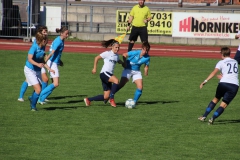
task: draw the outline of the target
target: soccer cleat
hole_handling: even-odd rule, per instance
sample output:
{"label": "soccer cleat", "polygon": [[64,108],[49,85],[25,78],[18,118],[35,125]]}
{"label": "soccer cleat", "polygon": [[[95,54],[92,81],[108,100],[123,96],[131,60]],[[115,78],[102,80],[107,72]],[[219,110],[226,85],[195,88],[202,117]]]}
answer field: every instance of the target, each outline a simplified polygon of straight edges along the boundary
{"label": "soccer cleat", "polygon": [[110,99],[109,102],[112,107],[116,107],[116,103],[115,103],[114,99]]}
{"label": "soccer cleat", "polygon": [[20,102],[24,102],[24,99],[22,98],[18,98],[19,103]]}
{"label": "soccer cleat", "polygon": [[90,102],[91,103],[88,98],[84,98],[84,101],[86,106],[90,106]]}
{"label": "soccer cleat", "polygon": [[40,100],[39,98],[37,102],[37,103],[43,105],[47,103],[45,102],[40,101]]}
{"label": "soccer cleat", "polygon": [[212,118],[210,118],[208,122],[209,125],[212,125],[214,123],[214,119]]}
{"label": "soccer cleat", "polygon": [[46,99],[43,101],[47,102],[50,100]]}
{"label": "soccer cleat", "polygon": [[31,111],[38,111],[37,108],[31,108]]}
{"label": "soccer cleat", "polygon": [[203,122],[205,121],[205,119],[207,118],[202,116],[197,119]]}

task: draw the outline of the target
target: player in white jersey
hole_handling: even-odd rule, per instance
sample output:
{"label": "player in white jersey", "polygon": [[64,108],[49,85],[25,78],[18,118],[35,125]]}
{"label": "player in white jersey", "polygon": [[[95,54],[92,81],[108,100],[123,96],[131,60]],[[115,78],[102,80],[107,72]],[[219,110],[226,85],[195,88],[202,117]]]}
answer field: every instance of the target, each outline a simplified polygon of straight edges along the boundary
{"label": "player in white jersey", "polygon": [[[110,91],[114,91],[117,90],[118,85],[119,81],[117,77],[113,74],[116,63],[123,64],[123,63],[119,58],[118,52],[119,50],[120,45],[119,42],[113,39],[111,39],[107,41],[102,41],[102,46],[106,48],[110,46],[111,46],[111,50],[110,51],[106,51],[95,57],[94,62],[94,66],[92,70],[92,74],[95,74],[97,69],[97,64],[100,59],[102,59],[104,60],[104,64],[100,72],[100,78],[102,82],[103,91],[104,91],[103,95],[99,95],[92,97],[84,98],[84,101],[86,106],[90,106],[92,100],[93,101],[104,101],[105,103],[108,101],[110,93]],[[109,101],[112,107],[116,107],[114,100],[110,99]]]}
{"label": "player in white jersey", "polygon": [[[234,59],[238,61],[238,64],[240,64],[240,43],[238,49],[236,52]],[[240,29],[236,35],[235,34],[235,39],[239,39],[240,37]]]}
{"label": "player in white jersey", "polygon": [[111,92],[110,97],[110,99],[114,99],[114,97],[115,93],[123,87],[124,87],[127,82],[132,78],[132,82],[134,82],[135,83],[137,88],[135,91],[133,100],[134,100],[136,104],[142,94],[143,86],[142,75],[140,69],[141,65],[144,65],[144,75],[147,76],[148,74],[149,67],[150,63],[150,58],[149,54],[150,48],[150,44],[147,42],[143,42],[142,45],[142,49],[140,50],[135,50],[124,53],[123,52],[124,67],[125,67],[122,73],[121,79],[117,89],[116,92]]}
{"label": "player in white jersey", "polygon": [[[41,69],[41,75],[42,79],[41,84],[42,90],[46,88],[48,83],[48,77],[46,73],[46,70],[43,66]],[[18,99],[18,101],[23,102],[24,102],[23,96],[27,89],[29,84],[28,83],[26,79],[22,84],[21,86],[20,93]],[[37,32],[37,33],[41,33],[46,36],[47,36],[47,32],[48,30],[46,26],[39,26]],[[33,44],[37,43],[36,42],[36,41],[37,40],[33,41]],[[44,100],[47,101],[47,99]],[[47,45],[47,40],[46,43]],[[45,51],[45,46],[44,49]]]}
{"label": "player in white jersey", "polygon": [[220,81],[217,87],[215,96],[206,109],[205,113],[200,117],[198,119],[201,121],[205,121],[205,120],[209,113],[213,110],[216,105],[221,99],[222,97],[222,101],[220,104],[219,108],[215,111],[213,115],[209,120],[209,124],[213,124],[214,120],[222,114],[225,109],[235,97],[238,91],[239,86],[238,71],[238,62],[230,57],[230,53],[231,53],[230,49],[227,47],[222,47],[221,50],[222,60],[217,63],[215,68],[210,74],[205,81],[200,84],[200,89],[212,78],[220,71],[222,75],[217,75],[220,80]]}

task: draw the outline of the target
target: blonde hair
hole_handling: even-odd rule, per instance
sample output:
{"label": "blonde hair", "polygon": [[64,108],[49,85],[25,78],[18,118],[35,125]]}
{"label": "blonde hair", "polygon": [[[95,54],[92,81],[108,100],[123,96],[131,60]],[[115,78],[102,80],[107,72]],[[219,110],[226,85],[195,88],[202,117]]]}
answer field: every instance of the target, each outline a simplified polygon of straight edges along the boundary
{"label": "blonde hair", "polygon": [[37,32],[36,35],[36,43],[41,47],[45,46],[46,44],[47,38],[48,37],[39,32]]}

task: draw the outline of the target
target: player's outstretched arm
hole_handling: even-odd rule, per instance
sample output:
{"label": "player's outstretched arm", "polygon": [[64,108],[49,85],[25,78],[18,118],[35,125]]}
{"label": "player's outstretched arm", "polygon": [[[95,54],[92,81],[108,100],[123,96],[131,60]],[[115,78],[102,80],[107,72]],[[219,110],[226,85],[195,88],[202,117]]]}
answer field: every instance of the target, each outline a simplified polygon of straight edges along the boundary
{"label": "player's outstretched arm", "polygon": [[94,61],[94,65],[92,70],[92,74],[95,74],[97,70],[97,66],[99,59],[103,58],[99,55],[95,57]]}
{"label": "player's outstretched arm", "polygon": [[219,69],[217,68],[215,68],[209,75],[200,85],[200,90],[203,86],[204,85],[212,78],[219,72]]}

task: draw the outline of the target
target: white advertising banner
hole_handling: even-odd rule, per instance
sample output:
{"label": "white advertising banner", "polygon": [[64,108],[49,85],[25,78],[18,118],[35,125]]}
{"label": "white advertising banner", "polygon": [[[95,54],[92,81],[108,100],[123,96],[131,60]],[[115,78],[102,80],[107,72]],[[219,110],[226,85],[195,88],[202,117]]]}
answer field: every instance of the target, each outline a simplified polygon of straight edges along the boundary
{"label": "white advertising banner", "polygon": [[209,38],[230,39],[234,38],[236,34],[240,29],[240,14],[217,13],[200,13],[178,12],[173,12],[173,26],[172,37],[182,37],[203,38]]}
{"label": "white advertising banner", "polygon": [[56,28],[61,28],[61,15],[62,15],[61,11],[61,7],[44,6],[41,6],[40,9],[40,25],[44,25],[48,27],[48,31],[51,32],[56,32]]}

